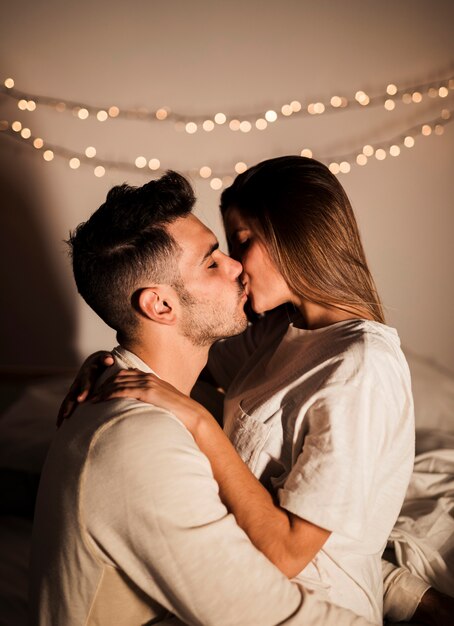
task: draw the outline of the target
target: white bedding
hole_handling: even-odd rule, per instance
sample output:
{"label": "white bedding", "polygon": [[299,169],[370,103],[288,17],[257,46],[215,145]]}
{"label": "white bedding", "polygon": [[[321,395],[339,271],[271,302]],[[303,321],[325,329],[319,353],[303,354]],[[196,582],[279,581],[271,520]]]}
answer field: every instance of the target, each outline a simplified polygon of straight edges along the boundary
{"label": "white bedding", "polygon": [[417,435],[417,446],[426,450],[417,455],[411,481],[401,513],[390,537],[390,543],[394,548],[397,562],[425,580],[432,586],[449,595],[453,595],[454,589],[454,434],[436,430],[418,430]]}

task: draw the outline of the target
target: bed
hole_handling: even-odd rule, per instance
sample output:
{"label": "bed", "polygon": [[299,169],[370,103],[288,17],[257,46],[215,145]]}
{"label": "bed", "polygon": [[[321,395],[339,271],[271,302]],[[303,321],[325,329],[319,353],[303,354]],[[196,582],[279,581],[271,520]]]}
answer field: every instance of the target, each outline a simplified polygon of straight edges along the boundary
{"label": "bed", "polygon": [[[403,565],[441,591],[452,595],[454,588],[454,376],[431,362],[415,355],[406,351],[412,374],[417,430],[415,467],[402,512],[391,535],[389,545],[398,564]],[[25,626],[27,622],[27,575],[34,501],[40,471],[55,428],[55,417],[61,401],[72,379],[68,373],[40,376],[10,374],[3,376],[0,388],[0,626]]]}

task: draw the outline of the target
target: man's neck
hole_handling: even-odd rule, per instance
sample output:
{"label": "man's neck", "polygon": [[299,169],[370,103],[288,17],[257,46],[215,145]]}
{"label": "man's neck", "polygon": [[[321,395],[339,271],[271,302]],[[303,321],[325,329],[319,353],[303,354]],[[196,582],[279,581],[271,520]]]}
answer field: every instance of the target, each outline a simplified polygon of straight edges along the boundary
{"label": "man's neck", "polygon": [[209,346],[199,347],[194,345],[182,336],[173,337],[159,335],[139,341],[121,342],[121,346],[133,353],[143,361],[161,378],[176,387],[179,391],[188,395],[195,383],[200,373],[206,364],[208,356]]}

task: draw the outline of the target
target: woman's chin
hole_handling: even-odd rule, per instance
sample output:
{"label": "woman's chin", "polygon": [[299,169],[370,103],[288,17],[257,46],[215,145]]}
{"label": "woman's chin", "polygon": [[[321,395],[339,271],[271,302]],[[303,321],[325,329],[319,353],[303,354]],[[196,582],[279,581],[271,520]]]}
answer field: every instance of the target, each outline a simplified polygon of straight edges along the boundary
{"label": "woman's chin", "polygon": [[265,313],[266,311],[270,310],[266,305],[267,303],[259,301],[258,300],[254,298],[253,294],[249,294],[249,303],[250,307],[255,314],[257,315],[261,315]]}

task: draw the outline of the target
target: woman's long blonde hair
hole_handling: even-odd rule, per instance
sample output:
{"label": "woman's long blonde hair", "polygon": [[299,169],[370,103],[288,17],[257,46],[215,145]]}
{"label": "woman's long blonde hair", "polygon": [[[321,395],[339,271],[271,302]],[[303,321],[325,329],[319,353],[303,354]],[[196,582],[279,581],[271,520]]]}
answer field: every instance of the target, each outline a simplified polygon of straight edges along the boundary
{"label": "woman's long blonde hair", "polygon": [[251,222],[266,245],[272,259],[293,292],[311,302],[343,309],[363,317],[365,313],[376,321],[384,323],[383,309],[372,277],[367,264],[358,228],[349,199],[339,181],[321,162],[304,157],[288,156],[263,161],[237,177],[232,185],[224,191],[221,197],[221,210],[224,215],[229,208],[235,207],[245,219]]}

